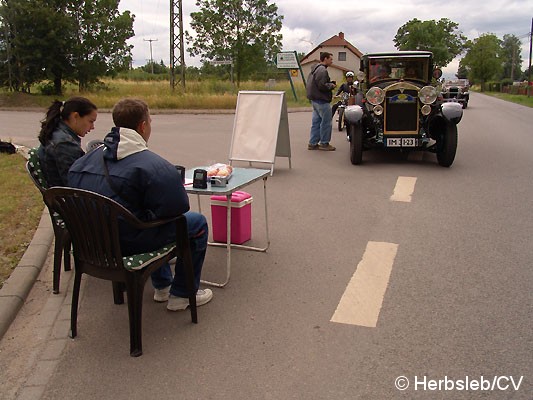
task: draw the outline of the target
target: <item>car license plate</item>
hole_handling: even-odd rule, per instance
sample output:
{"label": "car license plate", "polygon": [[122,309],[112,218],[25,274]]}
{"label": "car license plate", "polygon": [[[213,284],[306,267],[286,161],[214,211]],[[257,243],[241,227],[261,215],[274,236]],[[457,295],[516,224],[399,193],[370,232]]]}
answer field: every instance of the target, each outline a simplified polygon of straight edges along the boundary
{"label": "car license plate", "polygon": [[387,147],[416,147],[418,144],[418,140],[415,138],[387,138],[386,143]]}

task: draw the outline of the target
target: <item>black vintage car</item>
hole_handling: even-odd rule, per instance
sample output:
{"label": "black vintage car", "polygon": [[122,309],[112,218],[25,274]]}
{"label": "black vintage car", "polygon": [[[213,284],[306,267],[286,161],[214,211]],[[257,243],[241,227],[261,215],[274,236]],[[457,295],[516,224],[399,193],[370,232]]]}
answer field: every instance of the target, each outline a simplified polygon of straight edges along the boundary
{"label": "black vintage car", "polygon": [[461,120],[463,113],[460,103],[454,102],[445,102],[438,98],[437,81],[442,75],[442,70],[434,69],[432,52],[423,51],[404,51],[400,52],[367,54],[362,57],[359,77],[361,89],[356,98],[356,105],[348,106],[345,111],[348,139],[350,143],[350,157],[352,164],[361,164],[364,151],[379,148],[390,150],[412,151],[417,150],[435,152],[440,166],[451,167],[455,157],[457,144],[457,125]]}
{"label": "black vintage car", "polygon": [[467,108],[469,100],[469,81],[466,79],[457,79],[455,80],[450,80],[443,83],[442,88],[442,96],[445,101],[455,101],[461,104],[463,109]]}

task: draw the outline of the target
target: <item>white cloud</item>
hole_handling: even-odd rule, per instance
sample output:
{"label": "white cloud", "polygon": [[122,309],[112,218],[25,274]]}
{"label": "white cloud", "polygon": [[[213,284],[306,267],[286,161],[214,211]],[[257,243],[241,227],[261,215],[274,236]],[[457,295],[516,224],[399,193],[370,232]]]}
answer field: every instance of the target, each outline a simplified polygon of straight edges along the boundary
{"label": "white cloud", "polygon": [[[504,34],[513,34],[522,38],[522,50],[523,68],[526,69],[529,56],[529,40],[525,35],[530,31],[533,12],[533,0],[517,0],[504,3],[500,0],[471,1],[459,0],[448,0],[435,3],[424,0],[383,0],[379,2],[352,2],[345,0],[272,0],[278,7],[278,14],[284,16],[282,32],[283,36],[283,49],[307,52],[323,41],[341,31],[345,33],[346,39],[363,52],[386,51],[395,50],[393,40],[399,26],[414,18],[425,20],[447,18],[459,24],[459,29],[471,40],[484,33],[493,33],[502,39]],[[156,61],[162,60],[169,65],[170,38],[169,0],[121,0],[119,10],[131,10],[136,16],[134,28],[137,35],[128,42],[134,45],[133,56],[135,65],[144,65],[150,57],[150,46],[144,39],[158,39],[152,43],[153,57]],[[190,13],[198,10],[195,0],[183,0],[184,28],[189,31]],[[457,70],[459,60],[454,60],[443,72],[453,75]],[[186,55],[186,65],[199,65],[199,59],[192,59]]]}

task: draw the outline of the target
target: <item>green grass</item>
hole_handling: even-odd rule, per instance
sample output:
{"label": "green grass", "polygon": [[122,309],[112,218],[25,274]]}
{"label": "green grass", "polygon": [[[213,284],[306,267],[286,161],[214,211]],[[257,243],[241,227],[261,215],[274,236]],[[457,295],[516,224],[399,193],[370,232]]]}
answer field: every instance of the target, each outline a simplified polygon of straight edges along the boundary
{"label": "green grass", "polygon": [[0,288],[17,265],[31,240],[39,222],[44,206],[41,195],[29,177],[25,169],[25,159],[19,154],[8,155],[0,153]]}
{"label": "green grass", "polygon": [[[272,91],[285,91],[288,107],[308,107],[310,102],[306,99],[305,88],[301,82],[294,82],[296,94],[299,101],[296,101],[289,81],[278,81],[274,84],[269,85],[265,82],[259,81],[244,81],[238,88],[229,82],[220,80],[188,81],[185,90],[178,84],[173,92],[168,81],[135,81],[120,79],[108,79],[96,90],[81,94],[91,100],[100,108],[110,108],[119,100],[125,97],[133,97],[140,98],[147,102],[151,109],[235,109],[239,90]],[[58,96],[46,96],[38,94],[27,94],[2,92],[0,96],[0,106],[9,107],[46,107]],[[64,99],[74,95],[80,95],[75,85],[65,85]],[[31,92],[37,92],[36,88]]]}
{"label": "green grass", "polygon": [[533,107],[533,92],[529,98],[525,95],[518,95],[508,94],[496,92],[483,92],[484,94],[501,99],[507,101],[523,105],[529,107]]}

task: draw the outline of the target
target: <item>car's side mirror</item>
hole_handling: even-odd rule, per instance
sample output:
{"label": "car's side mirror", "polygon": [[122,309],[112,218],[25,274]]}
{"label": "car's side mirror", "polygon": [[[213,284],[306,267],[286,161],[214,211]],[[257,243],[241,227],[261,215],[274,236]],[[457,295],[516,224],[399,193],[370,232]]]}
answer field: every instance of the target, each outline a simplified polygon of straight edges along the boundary
{"label": "car's side mirror", "polygon": [[435,68],[433,71],[433,78],[438,79],[440,79],[442,77],[443,73],[441,69],[439,68]]}

